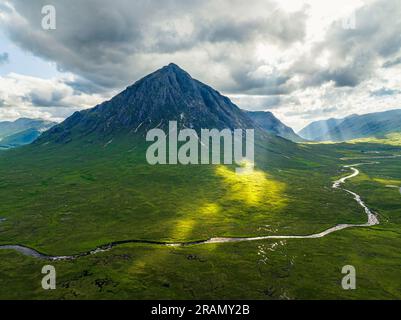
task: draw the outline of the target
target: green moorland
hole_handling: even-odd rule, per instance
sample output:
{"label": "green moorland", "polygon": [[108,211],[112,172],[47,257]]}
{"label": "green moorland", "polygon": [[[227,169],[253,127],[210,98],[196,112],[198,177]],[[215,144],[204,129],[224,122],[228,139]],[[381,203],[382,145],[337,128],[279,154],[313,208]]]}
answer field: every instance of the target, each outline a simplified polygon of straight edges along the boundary
{"label": "green moorland", "polygon": [[[252,175],[236,176],[232,166],[148,166],[143,156],[146,146],[137,141],[122,138],[113,143],[68,144],[62,147],[52,145],[30,146],[0,153],[0,217],[7,220],[0,222],[0,244],[21,244],[51,255],[64,255],[80,253],[113,241],[135,239],[172,242],[185,242],[219,236],[300,235],[315,233],[340,223],[364,223],[367,217],[350,195],[331,188],[332,181],[349,173],[342,165],[356,162],[339,158],[363,158],[400,153],[401,148],[390,144],[364,143],[322,145],[312,144],[293,145],[279,139],[266,143],[258,141],[256,153],[256,170]],[[41,288],[41,268],[46,262],[6,250],[0,250],[0,299],[89,299],[100,298],[123,299],[336,299],[401,298],[401,271],[399,263],[401,256],[401,196],[398,190],[387,185],[401,185],[400,159],[379,159],[380,164],[360,167],[361,175],[347,183],[347,187],[359,193],[370,207],[379,213],[381,224],[372,228],[344,230],[320,239],[300,239],[168,247],[150,244],[128,244],[116,247],[109,251],[71,261],[51,262],[57,269],[57,290],[45,291]],[[340,287],[343,265],[354,265],[357,270],[357,290],[345,291]]]}
{"label": "green moorland", "polygon": [[366,143],[387,144],[391,145],[400,146],[401,144],[401,133],[397,132],[393,132],[395,133],[392,133],[377,137],[373,137],[360,139],[352,140],[351,143]]}

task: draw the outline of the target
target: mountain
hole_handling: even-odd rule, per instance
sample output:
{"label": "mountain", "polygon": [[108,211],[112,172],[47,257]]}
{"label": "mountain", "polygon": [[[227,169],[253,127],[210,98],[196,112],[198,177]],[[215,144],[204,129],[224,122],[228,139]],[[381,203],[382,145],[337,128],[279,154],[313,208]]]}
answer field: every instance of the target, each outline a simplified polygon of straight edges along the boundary
{"label": "mountain", "polygon": [[273,113],[265,111],[246,111],[246,114],[258,125],[263,129],[269,133],[274,135],[279,136],[291,141],[296,142],[300,142],[305,141],[293,131],[293,129],[289,127],[282,123],[279,119],[275,117]]}
{"label": "mountain", "polygon": [[341,123],[345,119],[341,119],[329,118],[331,119],[316,121],[311,123],[300,131],[299,130],[298,135],[305,139],[315,141],[316,138],[319,137],[327,135],[327,133]]}
{"label": "mountain", "polygon": [[14,147],[30,143],[36,139],[42,132],[47,130],[56,124],[56,123],[40,119],[20,118],[13,122],[10,121],[0,122],[0,145],[4,148],[5,146],[10,147]]}
{"label": "mountain", "polygon": [[332,119],[314,122],[309,125],[300,131],[298,134],[304,138],[316,141],[345,141],[355,139],[370,137],[381,137],[387,134],[395,132],[401,132],[401,110],[391,110],[389,111],[372,113],[361,115],[352,115],[342,119]]}
{"label": "mountain", "polygon": [[169,121],[177,121],[179,129],[186,128],[192,128],[198,131],[202,128],[230,129],[241,128],[250,128],[254,127],[253,121],[227,97],[223,96],[217,91],[193,78],[186,72],[174,64],[170,64],[138,81],[110,100],[100,104],[92,109],[77,112],[60,124],[52,128],[39,138],[38,143],[51,141],[64,143],[90,135],[102,139],[124,133],[135,133],[142,134],[148,130],[157,127],[167,131]]}
{"label": "mountain", "polygon": [[39,130],[32,128],[29,129],[25,130],[6,137],[1,140],[0,143],[0,148],[6,149],[7,148],[12,148],[32,143],[35,140],[42,134]]}
{"label": "mountain", "polygon": [[56,123],[40,119],[19,118],[13,122],[9,121],[0,122],[0,139],[13,134],[29,129],[36,129],[40,131],[47,130]]}

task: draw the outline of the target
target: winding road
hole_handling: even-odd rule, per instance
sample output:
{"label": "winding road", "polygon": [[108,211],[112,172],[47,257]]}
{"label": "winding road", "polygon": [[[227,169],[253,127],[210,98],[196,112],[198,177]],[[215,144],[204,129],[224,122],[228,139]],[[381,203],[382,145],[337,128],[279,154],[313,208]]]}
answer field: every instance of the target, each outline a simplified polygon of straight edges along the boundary
{"label": "winding road", "polygon": [[130,243],[136,243],[160,245],[174,247],[205,244],[228,243],[236,242],[255,241],[271,239],[312,239],[321,238],[335,232],[349,228],[362,227],[370,227],[379,224],[379,221],[375,213],[370,210],[358,194],[347,189],[341,187],[346,181],[359,175],[359,171],[356,167],[364,165],[377,164],[379,162],[366,162],[343,166],[345,168],[349,168],[353,173],[338,180],[333,183],[332,188],[336,189],[340,189],[352,195],[354,199],[364,210],[367,215],[368,221],[364,224],[340,224],[318,233],[309,235],[273,235],[269,236],[226,238],[222,237],[218,238],[211,238],[207,240],[202,240],[194,242],[187,242],[173,243],[139,240],[132,240],[120,241],[107,244],[90,251],[70,256],[50,256],[39,252],[31,248],[20,245],[4,245],[0,246],[0,250],[14,250],[27,256],[47,260],[55,261],[66,260],[73,260],[82,257],[108,251],[119,245]]}

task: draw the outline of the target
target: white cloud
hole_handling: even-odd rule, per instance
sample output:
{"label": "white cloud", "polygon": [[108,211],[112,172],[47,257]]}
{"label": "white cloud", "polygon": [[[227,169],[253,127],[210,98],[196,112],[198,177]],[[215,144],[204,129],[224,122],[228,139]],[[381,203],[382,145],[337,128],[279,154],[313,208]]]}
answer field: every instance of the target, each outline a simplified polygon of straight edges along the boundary
{"label": "white cloud", "polygon": [[81,92],[77,92],[70,86],[65,83],[70,82],[74,82],[75,77],[71,75],[67,77],[63,78],[44,79],[12,73],[8,75],[0,77],[0,119],[9,120],[14,120],[20,117],[25,117],[42,118],[50,120],[60,120],[71,113],[72,111],[91,107],[102,101],[105,97],[94,94],[86,94]]}

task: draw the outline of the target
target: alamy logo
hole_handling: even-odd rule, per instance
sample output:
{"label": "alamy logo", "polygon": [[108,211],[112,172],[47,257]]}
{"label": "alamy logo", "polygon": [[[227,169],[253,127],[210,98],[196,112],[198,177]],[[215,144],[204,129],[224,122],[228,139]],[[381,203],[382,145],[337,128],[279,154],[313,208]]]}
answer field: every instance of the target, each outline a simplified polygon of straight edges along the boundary
{"label": "alamy logo", "polygon": [[47,5],[42,7],[41,13],[45,16],[42,19],[42,28],[45,30],[56,30],[56,8],[52,5]]}
{"label": "alamy logo", "polygon": [[[155,142],[147,149],[146,158],[149,164],[154,165],[159,164],[163,165],[170,164],[180,164],[184,165],[195,164],[212,164],[216,165],[221,164],[223,159],[223,164],[233,164],[234,162],[240,167],[236,169],[236,173],[245,173],[253,170],[254,164],[254,129],[249,129],[245,130],[239,129],[232,130],[226,129],[220,131],[216,129],[202,129],[200,138],[194,129],[185,129],[178,131],[176,121],[170,121],[168,135],[161,129],[156,128],[152,129],[147,132],[146,141],[151,142]],[[246,144],[244,149],[243,141],[244,135]],[[223,139],[224,147],[220,147]]]}
{"label": "alamy logo", "polygon": [[350,15],[342,19],[342,25],[343,29],[348,30],[355,30],[357,26],[356,27],[357,22],[356,21],[356,17],[355,12]]}
{"label": "alamy logo", "polygon": [[44,290],[55,290],[56,288],[56,270],[54,266],[50,265],[45,265],[47,266],[43,266],[42,270],[42,274],[46,274],[45,275],[43,278],[41,283]]}
{"label": "alamy logo", "polygon": [[347,265],[342,268],[342,274],[346,274],[345,275],[343,278],[341,283],[344,290],[355,290],[356,288],[356,270],[354,266],[350,265]]}

